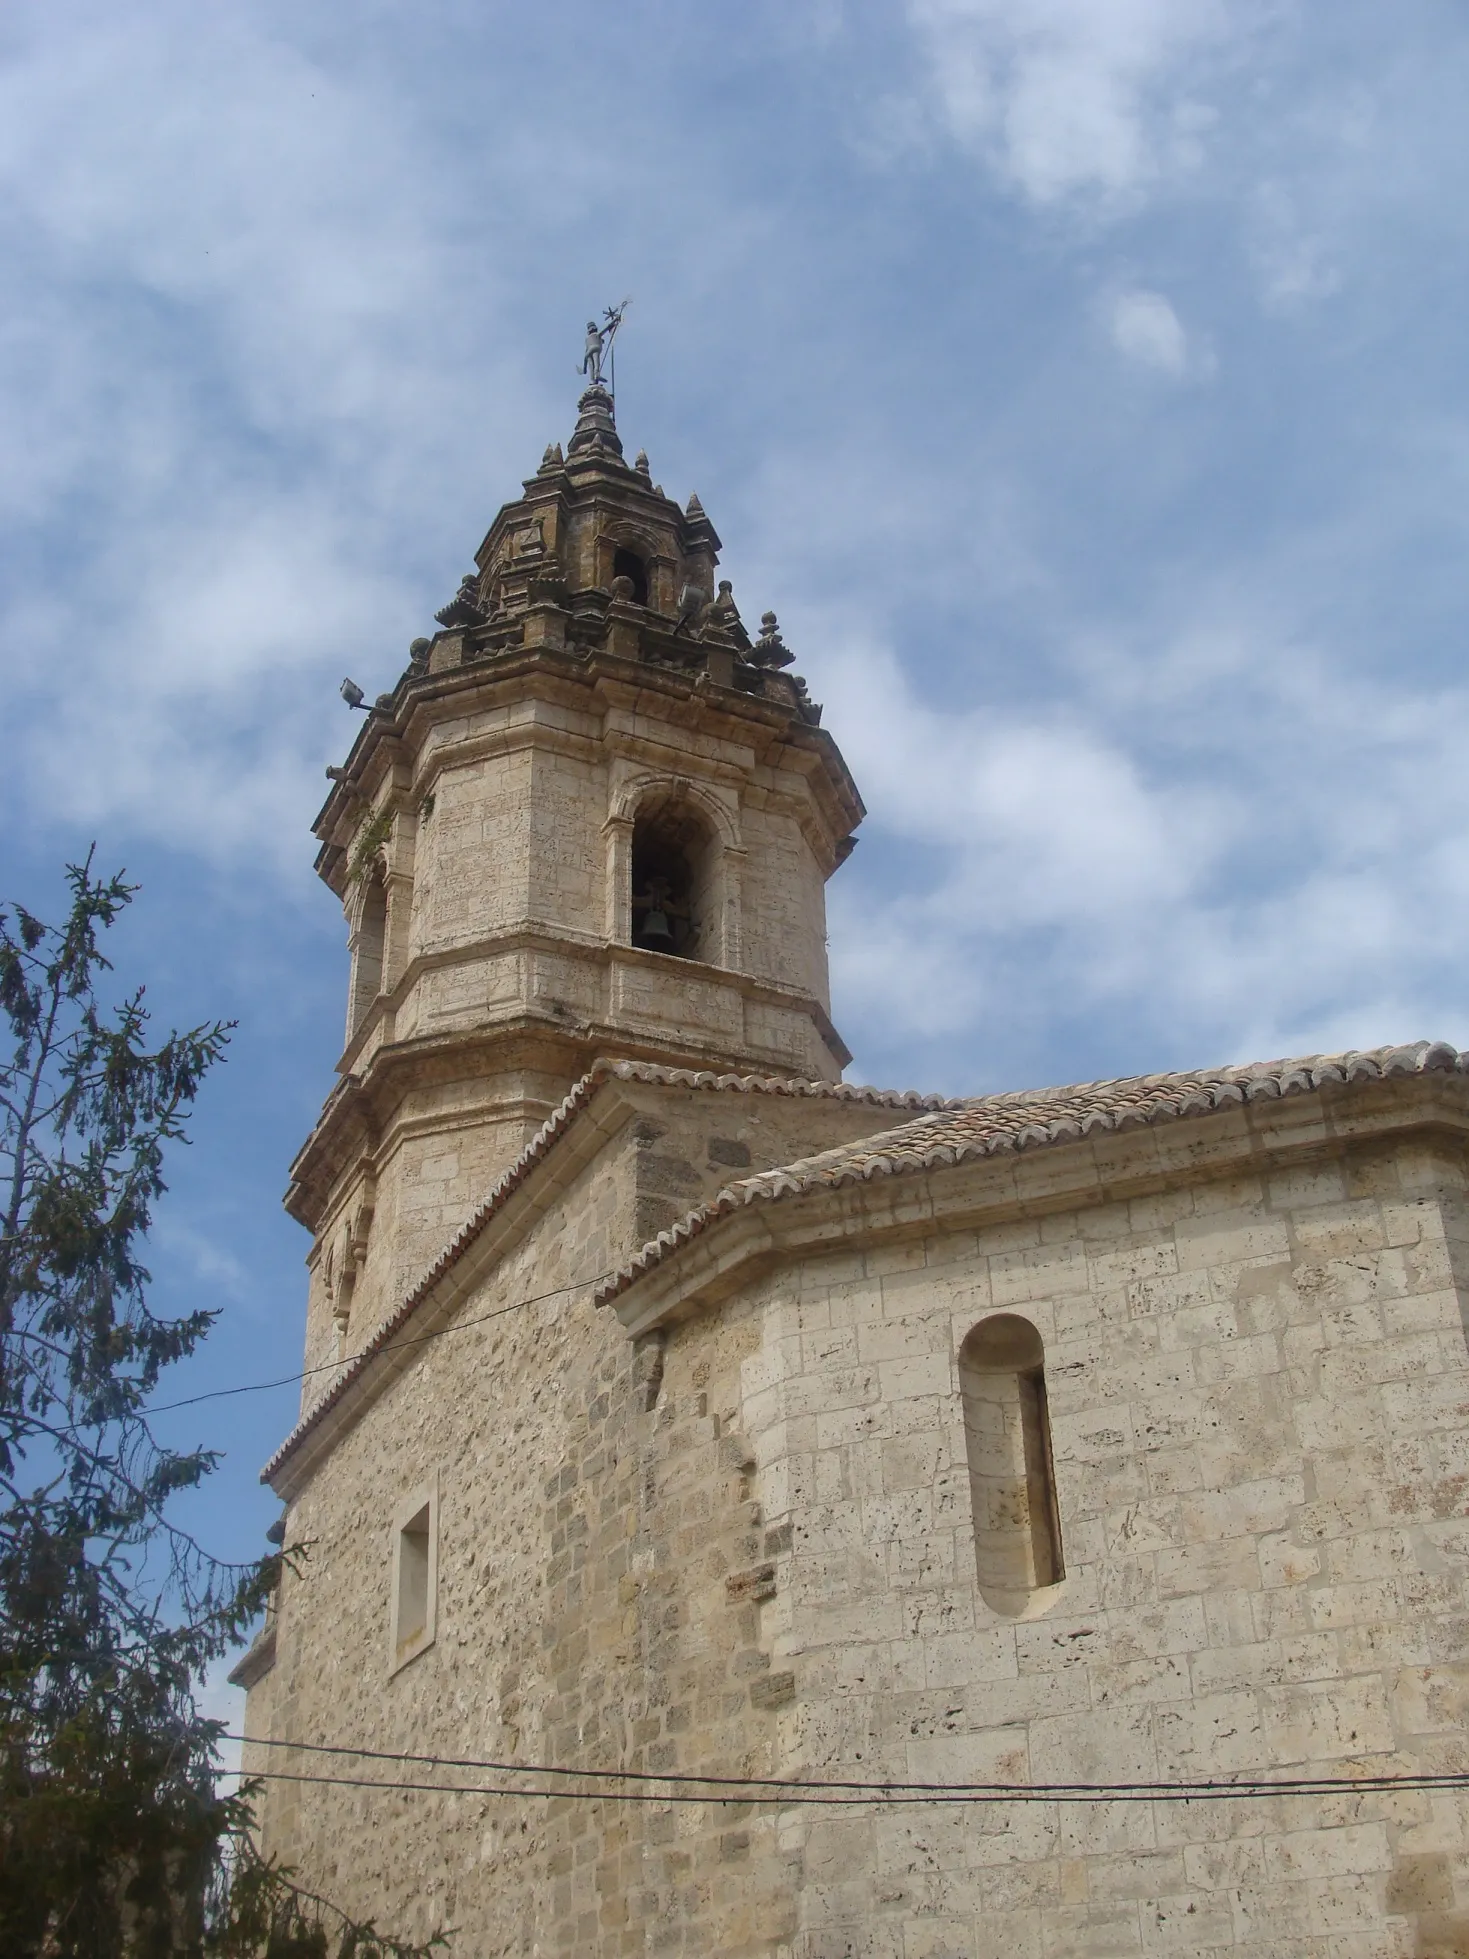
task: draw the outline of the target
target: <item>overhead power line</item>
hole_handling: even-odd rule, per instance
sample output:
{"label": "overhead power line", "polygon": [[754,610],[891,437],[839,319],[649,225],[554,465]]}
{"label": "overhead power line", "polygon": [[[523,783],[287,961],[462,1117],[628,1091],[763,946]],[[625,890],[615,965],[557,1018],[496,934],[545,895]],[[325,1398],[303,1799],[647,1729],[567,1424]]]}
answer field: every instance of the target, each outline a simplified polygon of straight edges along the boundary
{"label": "overhead power line", "polygon": [[[1469,1771],[1278,1778],[1260,1776],[1180,1782],[1052,1783],[963,1783],[710,1775],[569,1767],[371,1749],[259,1737],[251,1745],[400,1765],[635,1786],[583,1788],[509,1786],[345,1776],[270,1769],[255,1772],[259,1778],[400,1791],[585,1801],[600,1800],[663,1804],[796,1805],[1067,1803],[1242,1800],[1469,1788]],[[224,1739],[244,1741],[243,1735],[227,1734]]]}
{"label": "overhead power line", "polygon": [[213,1401],[295,1385],[317,1374],[338,1372],[362,1359],[373,1360],[488,1323],[515,1311],[588,1286],[594,1286],[612,1275],[609,1270],[550,1290],[513,1301],[487,1314],[453,1322],[423,1334],[393,1341],[380,1349],[365,1348],[339,1361],[318,1364],[283,1377],[204,1392],[166,1403],[154,1404],[145,1412],[155,1415]]}

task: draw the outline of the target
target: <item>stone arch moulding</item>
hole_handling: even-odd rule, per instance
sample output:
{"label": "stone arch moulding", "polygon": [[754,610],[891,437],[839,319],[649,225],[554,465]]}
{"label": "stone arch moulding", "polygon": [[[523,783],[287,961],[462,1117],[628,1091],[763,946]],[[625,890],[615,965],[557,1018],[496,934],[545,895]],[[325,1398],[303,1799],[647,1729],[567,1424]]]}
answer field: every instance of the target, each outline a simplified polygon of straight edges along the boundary
{"label": "stone arch moulding", "polygon": [[625,550],[641,560],[649,585],[647,603],[666,608],[672,597],[670,577],[659,578],[660,571],[670,573],[675,563],[667,549],[666,541],[661,541],[650,531],[627,521],[614,521],[606,526],[597,537],[596,583],[609,587],[614,575],[616,555]]}
{"label": "stone arch moulding", "polygon": [[958,1349],[959,1379],[974,1531],[976,1578],[981,1597],[994,1612],[1008,1618],[1036,1617],[1058,1599],[1065,1575],[1060,1512],[1055,1479],[1041,1334],[1030,1321],[1012,1313],[997,1313],[973,1326]]}
{"label": "stone arch moulding", "polygon": [[349,1042],[383,990],[389,946],[389,915],[390,879],[384,852],[379,852],[358,869],[347,903],[348,943],[350,963],[349,1005],[347,1036]]}
{"label": "stone arch moulding", "polygon": [[711,843],[709,858],[700,875],[705,937],[694,956],[702,963],[736,970],[740,959],[741,870],[744,854],[736,801],[712,792],[706,784],[665,771],[641,771],[614,782],[606,825],[606,930],[610,942],[629,946],[634,942],[631,894],[634,834],[639,814],[653,804],[684,804],[708,825]]}
{"label": "stone arch moulding", "polygon": [[417,822],[411,813],[390,803],[373,821],[390,820],[390,828],[367,857],[353,867],[344,899],[351,966],[347,1036],[349,1043],[379,997],[393,990],[408,964],[411,941]]}

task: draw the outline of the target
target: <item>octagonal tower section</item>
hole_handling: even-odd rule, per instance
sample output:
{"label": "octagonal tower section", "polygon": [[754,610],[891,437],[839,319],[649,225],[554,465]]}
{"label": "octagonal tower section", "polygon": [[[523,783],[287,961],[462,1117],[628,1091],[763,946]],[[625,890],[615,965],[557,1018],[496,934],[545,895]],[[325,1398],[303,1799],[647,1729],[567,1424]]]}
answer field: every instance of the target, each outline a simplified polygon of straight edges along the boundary
{"label": "octagonal tower section", "polygon": [[721,543],[696,496],[683,509],[652,482],[645,456],[624,460],[610,395],[597,385],[585,392],[568,449],[553,444],[519,498],[500,510],[432,640],[418,640],[398,685],[374,704],[316,822],[319,873],[344,904],[351,956],[346,1039],[337,1085],[293,1167],[286,1207],[313,1233],[307,1366],[326,1363],[357,1346],[429,1264],[594,1058],[606,1055],[690,1068],[834,1081],[850,1056],[830,1020],[823,885],[847,854],[864,808],[770,612],[752,637],[716,568]]}

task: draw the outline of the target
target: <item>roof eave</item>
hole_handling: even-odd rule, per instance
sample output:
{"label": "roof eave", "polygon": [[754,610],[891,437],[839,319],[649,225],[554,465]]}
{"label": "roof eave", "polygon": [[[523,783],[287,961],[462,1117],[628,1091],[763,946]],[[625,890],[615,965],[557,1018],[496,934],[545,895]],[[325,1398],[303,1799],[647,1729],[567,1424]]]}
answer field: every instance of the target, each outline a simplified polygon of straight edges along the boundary
{"label": "roof eave", "polygon": [[780,1189],[777,1175],[732,1186],[665,1232],[596,1294],[597,1305],[611,1305],[634,1338],[707,1309],[774,1266],[839,1245],[843,1252],[936,1228],[972,1229],[996,1222],[1100,1205],[1216,1179],[1248,1162],[1264,1169],[1433,1130],[1454,1138],[1459,1149],[1469,1148],[1469,1081],[1460,1073],[1439,1073],[1322,1087],[1263,1102],[1228,1104],[1212,1111],[1120,1126],[1103,1134],[1078,1138],[1044,1138],[1018,1122],[1010,1139],[982,1152],[931,1162],[881,1159],[882,1135],[866,1139],[875,1160],[864,1174]]}

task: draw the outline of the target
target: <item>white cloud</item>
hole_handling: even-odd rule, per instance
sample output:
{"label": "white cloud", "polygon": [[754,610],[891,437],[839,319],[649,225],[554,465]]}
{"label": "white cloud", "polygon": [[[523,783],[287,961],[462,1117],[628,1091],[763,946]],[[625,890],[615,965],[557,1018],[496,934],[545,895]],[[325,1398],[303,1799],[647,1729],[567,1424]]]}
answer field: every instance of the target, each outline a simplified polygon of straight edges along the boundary
{"label": "white cloud", "polygon": [[1213,111],[1197,91],[1204,59],[1237,30],[1236,11],[1223,0],[906,0],[939,114],[955,137],[984,155],[1029,198],[1041,205],[1084,193],[1117,200],[1140,191],[1162,175],[1189,171],[1198,163]]}
{"label": "white cloud", "polygon": [[[1381,595],[1426,519],[1380,472],[1361,475],[1358,536],[1303,535],[1338,487],[1324,427],[1246,403],[1227,441],[1180,418],[1155,389],[1116,389],[1114,354],[1168,380],[1210,372],[1194,310],[1232,335],[1230,372],[1283,373],[1238,306],[1236,230],[1273,305],[1329,290],[1381,152],[1418,159],[1402,104],[1369,149],[1327,108],[1304,122],[1288,85],[1312,64],[1256,63],[1268,0],[904,0],[931,110],[1016,196],[990,199],[988,258],[957,242],[952,157],[911,195],[910,250],[894,251],[890,207],[841,179],[848,79],[809,123],[781,104],[765,142],[731,111],[718,149],[722,98],[661,70],[616,138],[565,106],[578,84],[563,50],[550,57],[557,141],[530,95],[464,124],[390,61],[334,57],[328,8],[290,46],[284,12],[153,0],[123,28],[103,6],[63,1],[88,30],[15,33],[0,71],[0,224],[17,270],[0,336],[0,394],[12,440],[0,457],[0,499],[12,540],[4,612],[16,801],[98,829],[119,822],[209,859],[305,869],[322,765],[354,732],[334,693],[344,670],[375,691],[463,566],[460,554],[571,409],[578,298],[551,396],[537,366],[548,282],[585,257],[605,297],[639,291],[627,397],[700,400],[738,401],[715,447],[696,418],[665,413],[659,471],[723,470],[719,517],[742,600],[778,604],[873,807],[872,836],[906,851],[905,881],[853,921],[833,888],[841,967],[854,997],[900,1003],[916,1027],[972,1030],[998,1017],[1141,999],[1197,1030],[1344,1025],[1347,990],[1391,1016],[1447,995],[1412,892],[1465,884],[1462,810],[1437,787],[1440,727],[1464,730],[1463,702],[1409,676],[1356,686],[1265,605],[1250,619],[1210,600],[1151,624],[1147,581],[1187,561],[1194,581],[1264,585],[1269,543],[1243,536],[1255,484],[1277,455],[1298,471],[1279,502],[1302,615],[1357,576]],[[1035,207],[1129,212],[1186,184],[1189,224],[1148,212],[1123,285]],[[950,712],[972,619],[996,709]],[[811,88],[810,39],[862,66],[831,7],[790,56]],[[1459,510],[1457,463],[1425,457],[1422,498]],[[921,695],[882,652],[888,626],[927,661]],[[817,670],[845,615],[867,622],[852,659]],[[622,256],[662,239],[658,286],[624,275]],[[1099,293],[1091,342],[1073,332],[1076,293]],[[539,32],[533,9],[494,41],[497,57]],[[1320,157],[1341,154],[1341,186],[1312,189]],[[1055,686],[1023,669],[1043,649]],[[1375,410],[1352,380],[1363,434]]]}
{"label": "white cloud", "polygon": [[875,815],[867,826],[886,861],[907,858],[912,879],[889,879],[885,898],[840,880],[832,887],[832,932],[840,995],[860,1046],[957,1040],[995,1055],[1066,1019],[1145,1012],[1156,1066],[1164,1041],[1197,1062],[1430,1035],[1469,1038],[1457,977],[1469,950],[1469,792],[1452,758],[1469,733],[1469,690],[1454,687],[1410,698],[1333,670],[1309,649],[1268,640],[1256,620],[1247,664],[1195,657],[1183,630],[1155,654],[1114,648],[1105,668],[1076,667],[1067,707],[950,712],[919,700],[888,652],[849,645],[832,669],[832,720]]}
{"label": "white cloud", "polygon": [[228,1246],[181,1220],[176,1211],[163,1210],[155,1219],[151,1229],[151,1241],[174,1262],[204,1286],[236,1303],[243,1303],[250,1298],[250,1280],[243,1263]]}
{"label": "white cloud", "polygon": [[1306,225],[1297,208],[1297,200],[1278,182],[1266,181],[1257,187],[1251,202],[1247,226],[1250,253],[1258,276],[1262,298],[1269,311],[1289,314],[1333,294],[1341,286],[1341,272],[1325,239]]}
{"label": "white cloud", "polygon": [[1159,292],[1137,289],[1116,294],[1110,303],[1108,324],[1113,345],[1129,359],[1174,377],[1183,377],[1190,364],[1189,339],[1170,301]]}
{"label": "white cloud", "polygon": [[122,26],[97,13],[82,33],[19,33],[0,72],[0,217],[13,267],[7,323],[0,335],[0,393],[14,437],[0,456],[0,500],[11,542],[0,622],[7,643],[6,706],[28,729],[19,764],[32,805],[73,826],[118,824],[217,858],[300,866],[325,754],[345,743],[333,685],[350,668],[371,684],[427,617],[413,560],[472,545],[487,511],[463,509],[467,424],[490,446],[507,427],[516,450],[532,459],[545,437],[515,349],[494,349],[503,280],[491,253],[461,264],[452,247],[470,184],[444,182],[441,153],[412,140],[411,105],[272,36],[245,12],[162,6]]}

